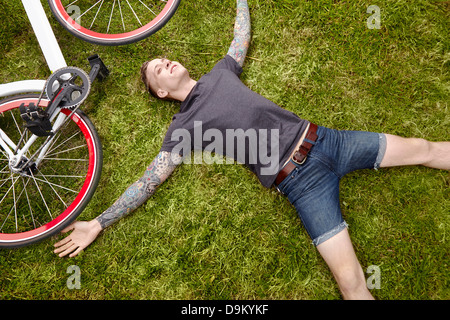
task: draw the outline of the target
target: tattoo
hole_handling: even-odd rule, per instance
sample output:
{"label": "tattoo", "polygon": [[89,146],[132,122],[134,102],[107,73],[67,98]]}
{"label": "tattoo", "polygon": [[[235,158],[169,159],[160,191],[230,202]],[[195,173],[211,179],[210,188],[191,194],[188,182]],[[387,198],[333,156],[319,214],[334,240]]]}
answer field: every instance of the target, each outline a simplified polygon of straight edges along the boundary
{"label": "tattoo", "polygon": [[147,168],[143,176],[129,187],[113,205],[96,218],[103,229],[109,226],[124,216],[133,211],[145,202],[148,198],[154,194],[158,186],[162,184],[171,174],[182,160],[181,156],[172,154],[169,152],[161,151]]}
{"label": "tattoo", "polygon": [[242,67],[250,44],[250,29],[250,17],[248,5],[246,0],[237,0],[237,12],[234,30],[234,38],[229,49],[227,54],[234,58],[238,64]]}

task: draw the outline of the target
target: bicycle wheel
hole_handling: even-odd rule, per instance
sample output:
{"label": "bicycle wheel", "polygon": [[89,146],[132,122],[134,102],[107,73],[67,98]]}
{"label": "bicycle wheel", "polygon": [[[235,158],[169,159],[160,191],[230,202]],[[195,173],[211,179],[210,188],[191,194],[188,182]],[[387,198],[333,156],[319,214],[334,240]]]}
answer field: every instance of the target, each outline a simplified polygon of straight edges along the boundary
{"label": "bicycle wheel", "polygon": [[61,25],[66,28],[69,32],[85,41],[102,45],[123,45],[133,43],[151,35],[164,26],[170,19],[176,11],[181,0],[86,0],[48,0],[49,5],[52,12]]}
{"label": "bicycle wheel", "polygon": [[[82,211],[90,200],[99,182],[102,166],[102,151],[99,138],[93,125],[87,116],[79,109],[73,113],[67,108],[60,111],[67,116],[60,130],[56,132],[48,144],[48,148],[41,160],[37,160],[38,148],[46,141],[45,137],[37,138],[20,161],[24,163],[19,171],[17,165],[12,165],[11,156],[0,146],[0,247],[17,247],[30,244],[48,237],[58,232],[74,220]],[[17,144],[21,149],[31,137],[30,133],[22,128],[22,121],[19,110],[21,104],[37,103],[38,99],[37,95],[20,95],[0,101],[0,131],[2,139],[7,142],[11,149]],[[39,105],[46,106],[49,102],[43,99]]]}

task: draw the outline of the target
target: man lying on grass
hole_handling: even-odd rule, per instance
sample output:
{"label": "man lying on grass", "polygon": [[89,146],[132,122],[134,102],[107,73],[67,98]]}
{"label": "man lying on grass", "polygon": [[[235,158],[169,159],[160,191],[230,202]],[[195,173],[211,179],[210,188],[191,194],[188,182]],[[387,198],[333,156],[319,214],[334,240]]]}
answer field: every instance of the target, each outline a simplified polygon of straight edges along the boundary
{"label": "man lying on grass", "polygon": [[159,153],[140,179],[129,187],[123,195],[109,208],[94,220],[87,222],[76,222],[62,232],[73,230],[71,234],[56,244],[55,252],[61,256],[75,256],[95,239],[101,231],[145,202],[194,149],[213,151],[244,163],[255,173],[262,184],[269,189],[273,184],[295,207],[310,237],[334,275],[344,298],[349,299],[371,299],[361,267],[355,254],[339,205],[339,182],[344,175],[358,169],[410,165],[421,165],[450,171],[450,142],[430,142],[422,139],[404,138],[392,135],[367,132],[333,130],[313,124],[278,106],[247,88],[239,79],[250,41],[250,17],[246,0],[237,0],[237,14],[234,33],[234,38],[227,54],[212,70],[197,81],[192,79],[186,69],[179,63],[164,59],[157,59],[144,63],[141,70],[144,83],[152,94],[162,99],[181,101],[180,112],[174,116]]}

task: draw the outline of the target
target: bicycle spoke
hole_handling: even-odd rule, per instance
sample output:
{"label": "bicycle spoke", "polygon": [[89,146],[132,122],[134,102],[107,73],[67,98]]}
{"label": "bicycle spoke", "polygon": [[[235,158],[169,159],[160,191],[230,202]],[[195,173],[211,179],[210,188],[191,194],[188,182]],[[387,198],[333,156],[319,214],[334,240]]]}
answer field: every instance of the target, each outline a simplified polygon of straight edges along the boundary
{"label": "bicycle spoke", "polygon": [[131,5],[130,4],[128,0],[126,0],[127,3],[135,17],[140,25],[142,26],[142,24],[135,12]]}
{"label": "bicycle spoke", "polygon": [[[15,185],[15,180],[14,182],[8,190],[0,201],[0,203],[2,203],[12,188],[13,186],[14,183]],[[7,179],[9,181],[10,179],[14,179],[13,178],[12,174],[11,177]],[[16,182],[17,180],[19,178],[16,178]]]}
{"label": "bicycle spoke", "polygon": [[120,0],[116,0],[118,1],[119,10],[122,22],[123,28],[124,33],[126,31],[125,29],[125,25],[122,12],[120,2]]}
{"label": "bicycle spoke", "polygon": [[48,154],[43,158],[50,159],[46,157],[48,156],[52,156],[63,153],[75,150],[80,148],[84,148],[87,146],[83,145],[79,145],[81,146],[78,146],[68,149],[62,151],[56,152],[52,154]]}
{"label": "bicycle spoke", "polygon": [[17,122],[15,117],[14,116],[13,112],[10,110],[11,117],[12,117],[15,124],[18,132],[19,132],[20,135],[22,135],[22,131],[21,131],[19,126]]}
{"label": "bicycle spoke", "polygon": [[86,159],[82,159],[70,158],[43,158],[44,160],[59,161],[74,161],[83,162],[87,162],[90,160]]}
{"label": "bicycle spoke", "polygon": [[62,189],[75,193],[78,193],[78,191],[73,190],[57,184],[53,183],[50,182],[42,179],[36,178],[37,177],[32,174],[34,173],[31,173],[31,176],[27,175],[24,176],[29,177],[34,179],[32,180],[39,181],[45,183],[46,183],[50,186],[55,186]]}
{"label": "bicycle spoke", "polygon": [[[18,231],[18,227],[17,212],[17,201],[15,191],[15,186],[14,188],[15,183],[14,182],[12,186],[13,188],[13,204],[14,212],[15,222],[16,232]],[[11,176],[12,181],[13,180],[13,176]],[[16,181],[18,180],[17,178]]]}
{"label": "bicycle spoke", "polygon": [[[68,175],[46,175],[48,174],[44,175],[47,177],[56,178],[83,178],[84,176]],[[36,176],[40,176],[42,175],[38,175]]]}
{"label": "bicycle spoke", "polygon": [[71,136],[59,144],[55,147],[53,147],[53,146],[59,138],[60,137],[60,133],[58,136],[54,141],[49,149],[49,150],[46,155],[51,155],[50,153],[57,149],[62,145],[66,144],[67,143],[73,138],[77,135],[78,135],[81,133],[78,131]]}
{"label": "bicycle spoke", "polygon": [[[17,204],[22,196],[23,193],[26,192],[26,186],[24,183],[24,187],[17,198],[15,196],[15,188],[13,188],[14,200],[14,204],[10,211],[8,215],[9,216],[14,209],[15,214],[16,230],[17,233],[18,231],[18,225],[17,208]],[[26,219],[23,213],[22,216],[25,222]],[[22,180],[23,182],[23,177]],[[28,182],[27,183],[28,185]]]}
{"label": "bicycle spoke", "polygon": [[103,0],[100,0],[97,2],[89,8],[83,13],[79,16],[77,18],[79,19],[80,18],[87,13],[93,8],[99,4],[101,2],[103,2]]}
{"label": "bicycle spoke", "polygon": [[9,161],[8,156],[0,147],[0,151],[2,154],[6,159],[0,159],[3,161]]}
{"label": "bicycle spoke", "polygon": [[68,141],[74,136],[80,133],[78,132],[77,132],[71,137],[70,137],[55,147],[53,147],[58,141],[61,136],[61,132],[66,128],[70,122],[68,121],[70,117],[66,117],[63,122],[60,126],[59,129],[56,134],[52,139],[52,141],[50,146],[48,149],[46,154],[47,154],[60,147],[60,146]]}
{"label": "bicycle spoke", "polygon": [[47,184],[48,184],[64,205],[64,207],[67,207],[66,203],[64,201],[56,190],[53,188],[52,183],[50,183],[47,179],[45,175],[43,175],[41,171],[38,171],[42,174],[39,176],[42,176]]}
{"label": "bicycle spoke", "polygon": [[61,135],[61,131],[60,131],[55,135],[54,135],[52,139],[51,144],[48,149],[46,154],[47,154],[58,148],[61,144],[54,148],[53,147],[57,142],[59,139]]}
{"label": "bicycle spoke", "polygon": [[[14,187],[14,186],[18,179],[18,176],[15,181],[13,181],[11,186],[0,201],[0,205],[4,201],[6,197],[9,193]],[[11,210],[7,216],[6,216],[4,221],[1,227],[0,228],[0,232],[3,228],[3,227],[8,219],[10,215],[12,210]],[[15,180],[14,179],[13,175],[10,176],[11,180]]]}
{"label": "bicycle spoke", "polygon": [[155,16],[157,16],[157,14],[152,10],[144,3],[140,0],[138,1],[149,11]]}
{"label": "bicycle spoke", "polygon": [[109,19],[106,33],[108,34],[109,32],[110,27],[113,14],[115,6],[116,0],[114,0],[112,7],[111,12]]}
{"label": "bicycle spoke", "polygon": [[[9,181],[10,178],[9,177],[1,180],[0,179],[0,183],[2,180],[3,182],[0,186],[0,188],[3,187],[4,184],[8,181]],[[10,174],[10,171],[2,171],[6,168],[8,168],[8,165],[6,165],[3,169],[2,167],[1,173],[6,174]],[[1,200],[0,202],[1,204]]]}
{"label": "bicycle spoke", "polygon": [[93,20],[92,21],[90,26],[89,29],[92,29],[92,27],[98,15],[99,11],[100,11],[102,6],[104,2],[103,0],[99,7],[95,15]]}
{"label": "bicycle spoke", "polygon": [[75,3],[79,1],[80,0],[76,0],[74,1],[71,3],[70,3],[65,7],[66,9]]}
{"label": "bicycle spoke", "polygon": [[[48,207],[47,202],[46,202],[44,197],[38,185],[36,180],[41,180],[35,178],[32,172],[31,173],[31,177],[33,180],[40,195],[47,210],[49,214],[51,219],[53,219],[53,217],[49,208]],[[30,177],[29,175],[28,177]]]}
{"label": "bicycle spoke", "polygon": [[31,179],[28,179],[26,185],[22,176],[22,180],[24,187],[23,191],[24,190],[26,195],[28,206],[30,211],[30,215],[33,223],[33,227],[36,228],[36,225],[34,217],[32,207],[31,209],[31,205],[26,187],[28,184],[30,180]]}
{"label": "bicycle spoke", "polygon": [[[18,131],[21,137],[20,137],[19,141],[16,146],[14,152],[18,152],[17,151],[20,147],[21,143],[25,140],[23,139],[28,139],[28,132],[27,128],[24,128],[24,131],[22,132],[18,123],[17,122],[16,118],[13,113],[11,109],[10,111],[11,117],[12,117]],[[28,150],[27,153],[28,154],[29,154]]]}

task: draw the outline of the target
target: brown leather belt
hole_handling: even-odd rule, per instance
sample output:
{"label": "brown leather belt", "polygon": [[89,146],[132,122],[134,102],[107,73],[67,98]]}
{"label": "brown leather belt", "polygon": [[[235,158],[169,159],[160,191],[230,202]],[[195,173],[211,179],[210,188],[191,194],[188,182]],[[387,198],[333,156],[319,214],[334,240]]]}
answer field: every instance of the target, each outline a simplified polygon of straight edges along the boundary
{"label": "brown leather belt", "polygon": [[302,165],[306,160],[308,154],[310,150],[313,146],[318,137],[316,133],[318,127],[316,124],[310,123],[308,131],[300,147],[294,153],[292,158],[292,162],[290,161],[281,169],[277,176],[275,183],[278,186],[292,171],[296,166],[295,164]]}

